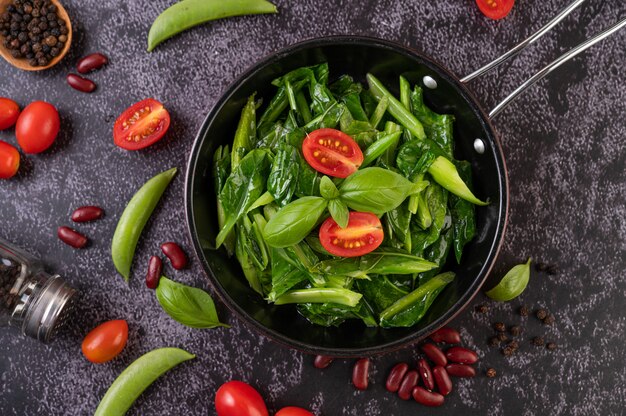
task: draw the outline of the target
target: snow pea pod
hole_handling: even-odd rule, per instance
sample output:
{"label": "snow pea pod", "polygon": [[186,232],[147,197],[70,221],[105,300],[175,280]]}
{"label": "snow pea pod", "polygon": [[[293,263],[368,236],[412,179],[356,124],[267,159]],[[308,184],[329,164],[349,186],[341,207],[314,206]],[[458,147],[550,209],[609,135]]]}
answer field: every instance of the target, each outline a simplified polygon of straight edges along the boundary
{"label": "snow pea pod", "polygon": [[165,190],[177,172],[177,168],[173,168],[155,176],[145,183],[134,195],[124,210],[119,220],[112,240],[111,249],[112,258],[117,271],[128,281],[133,258],[138,240],[144,227]]}
{"label": "snow pea pod", "polygon": [[117,378],[108,389],[97,408],[95,412],[94,416],[123,416],[142,392],[154,382],[160,376],[177,365],[185,361],[195,358],[195,355],[191,354],[184,350],[176,348],[159,348],[151,351],[140,357],[128,366]]}
{"label": "snow pea pod", "polygon": [[277,13],[277,9],[275,5],[265,0],[231,0],[227,1],[205,0],[183,0],[176,3],[161,13],[153,23],[148,34],[148,51],[152,51],[157,45],[183,31],[200,24],[210,21],[229,17],[245,15],[260,14]]}

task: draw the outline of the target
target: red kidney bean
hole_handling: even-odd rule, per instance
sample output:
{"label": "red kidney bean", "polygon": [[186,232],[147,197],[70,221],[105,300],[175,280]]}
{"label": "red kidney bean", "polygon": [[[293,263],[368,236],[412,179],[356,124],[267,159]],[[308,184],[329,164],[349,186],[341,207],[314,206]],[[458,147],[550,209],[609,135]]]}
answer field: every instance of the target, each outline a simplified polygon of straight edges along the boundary
{"label": "red kidney bean", "polygon": [[187,264],[187,258],[185,254],[178,244],[171,242],[166,242],[161,245],[161,249],[163,253],[167,256],[171,263],[174,268],[178,270],[183,269]]}
{"label": "red kidney bean", "polygon": [[57,232],[58,238],[65,243],[75,248],[81,248],[85,247],[88,242],[88,238],[85,236],[66,226],[58,227]]}
{"label": "red kidney bean", "polygon": [[78,208],[73,212],[71,217],[72,221],[77,222],[86,222],[96,220],[102,218],[104,212],[102,208],[95,206],[83,206]]}
{"label": "red kidney bean", "polygon": [[439,343],[441,342],[449,344],[458,344],[461,342],[460,333],[456,330],[452,328],[447,327],[444,327],[431,334],[429,338],[434,342]]}
{"label": "red kidney bean", "polygon": [[366,390],[368,386],[368,382],[370,361],[368,358],[358,359],[353,368],[352,381],[354,386],[359,390]]}
{"label": "red kidney bean", "polygon": [[447,396],[452,390],[452,383],[450,378],[447,372],[443,366],[437,365],[433,370],[433,375],[436,384],[439,391],[443,396]]}
{"label": "red kidney bean", "polygon": [[402,381],[398,390],[398,396],[403,400],[408,400],[410,399],[413,388],[417,385],[419,376],[416,370],[412,370],[407,372]]}
{"label": "red kidney bean", "polygon": [[450,376],[459,377],[470,378],[475,376],[476,372],[474,368],[468,365],[460,364],[448,364],[445,368]]}
{"label": "red kidney bean", "polygon": [[77,65],[77,69],[79,73],[84,74],[88,73],[94,70],[100,69],[100,68],[108,63],[108,58],[104,55],[100,53],[94,53],[84,57],[79,61]]}
{"label": "red kidney bean", "polygon": [[444,396],[436,392],[432,392],[427,390],[420,386],[416,386],[412,392],[413,399],[417,402],[423,405],[431,407],[435,407],[443,405],[445,399]]}
{"label": "red kidney bean", "polygon": [[96,88],[96,84],[92,81],[88,79],[75,74],[68,74],[66,78],[68,84],[73,88],[77,90],[82,92],[89,93],[93,92]]}
{"label": "red kidney bean", "polygon": [[434,381],[430,365],[428,363],[425,359],[419,359],[417,366],[418,372],[423,383],[428,390],[434,390]]}
{"label": "red kidney bean", "polygon": [[475,364],[478,360],[478,355],[474,351],[461,347],[450,347],[446,352],[446,357],[451,361],[456,363],[465,364]]}
{"label": "red kidney bean", "polygon": [[394,393],[397,392],[404,377],[408,370],[408,364],[404,363],[398,363],[393,367],[388,376],[386,383],[386,389],[390,392]]}
{"label": "red kidney bean", "polygon": [[427,343],[421,346],[422,351],[426,354],[427,357],[437,365],[444,366],[448,363],[445,354],[435,344]]}
{"label": "red kidney bean", "polygon": [[314,364],[315,368],[322,369],[326,368],[332,363],[333,359],[332,357],[320,355],[317,355],[314,360]]}
{"label": "red kidney bean", "polygon": [[152,289],[156,289],[159,283],[160,278],[162,270],[162,260],[157,256],[152,256],[149,261],[148,270],[146,276],[146,284],[148,288]]}

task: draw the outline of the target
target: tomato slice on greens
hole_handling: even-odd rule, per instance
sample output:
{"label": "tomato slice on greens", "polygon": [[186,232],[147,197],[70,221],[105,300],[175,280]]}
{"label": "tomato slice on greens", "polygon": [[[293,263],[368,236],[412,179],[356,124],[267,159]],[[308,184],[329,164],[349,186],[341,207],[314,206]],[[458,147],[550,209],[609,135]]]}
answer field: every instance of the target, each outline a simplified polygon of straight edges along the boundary
{"label": "tomato slice on greens", "polygon": [[337,256],[346,257],[353,257],[365,255],[379,247],[383,240],[384,236],[382,225],[378,217],[372,213],[360,212],[350,212],[349,219],[347,227],[342,229],[331,216],[325,220],[320,229],[319,234],[320,241],[323,247],[330,253]]}
{"label": "tomato slice on greens", "polygon": [[323,128],[314,131],[307,135],[302,144],[302,149],[304,157],[310,166],[319,172],[329,176],[344,178],[357,171],[358,167],[362,164],[364,157],[362,152],[357,143],[348,135],[338,130],[329,128]]}
{"label": "tomato slice on greens", "polygon": [[475,0],[481,12],[487,17],[496,20],[506,17],[514,6],[515,0]]}
{"label": "tomato slice on greens", "polygon": [[141,101],[127,108],[116,120],[114,126],[114,141],[117,146],[127,150],[138,150],[150,146],[161,139],[169,127],[170,123],[170,116],[168,112],[160,102],[154,99],[150,98]]}

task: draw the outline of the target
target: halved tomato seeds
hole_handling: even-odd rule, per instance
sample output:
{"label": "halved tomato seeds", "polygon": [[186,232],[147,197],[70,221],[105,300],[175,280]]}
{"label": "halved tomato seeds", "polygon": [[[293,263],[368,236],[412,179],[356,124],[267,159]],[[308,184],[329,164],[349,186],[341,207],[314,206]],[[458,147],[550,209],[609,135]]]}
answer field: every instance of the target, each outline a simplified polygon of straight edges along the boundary
{"label": "halved tomato seeds", "polygon": [[319,172],[334,177],[345,178],[356,171],[363,161],[363,154],[357,143],[348,135],[336,129],[324,128],[313,131],[305,138],[302,145],[302,149],[304,157],[310,166]]}
{"label": "halved tomato seeds", "polygon": [[357,212],[350,212],[348,224],[346,228],[342,228],[330,217],[322,224],[319,234],[320,241],[324,248],[330,253],[337,256],[346,257],[354,257],[366,254],[374,250],[383,242],[384,234],[381,223],[377,216],[371,213]]}
{"label": "halved tomato seeds", "polygon": [[162,104],[156,100],[152,99],[147,99],[133,105],[124,111],[116,121],[114,127],[114,138],[115,144],[127,150],[136,150],[144,148],[160,140],[168,129],[170,122],[170,118],[169,114]]}

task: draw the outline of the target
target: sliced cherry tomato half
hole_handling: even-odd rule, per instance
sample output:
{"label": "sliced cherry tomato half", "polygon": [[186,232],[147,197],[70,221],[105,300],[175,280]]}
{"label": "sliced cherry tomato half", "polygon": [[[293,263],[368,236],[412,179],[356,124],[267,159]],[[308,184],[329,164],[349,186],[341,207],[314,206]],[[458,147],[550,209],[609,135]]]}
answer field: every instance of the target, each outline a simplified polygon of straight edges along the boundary
{"label": "sliced cherry tomato half", "polygon": [[337,256],[346,257],[354,257],[366,254],[376,249],[382,243],[384,236],[383,228],[378,217],[372,213],[358,212],[350,212],[349,219],[347,227],[342,229],[331,217],[324,221],[320,229],[319,235],[320,241],[324,248],[330,253]]}
{"label": "sliced cherry tomato half", "polygon": [[149,146],[160,140],[168,129],[170,124],[170,116],[168,112],[160,102],[154,99],[150,98],[139,102],[126,109],[116,120],[114,126],[114,141],[117,146],[127,150],[138,150]]}
{"label": "sliced cherry tomato half", "polygon": [[128,326],[126,320],[113,320],[102,323],[87,334],[82,343],[82,351],[85,357],[90,361],[94,363],[104,363],[109,361],[116,357],[125,347],[128,337]]}
{"label": "sliced cherry tomato half", "polygon": [[18,151],[15,147],[10,144],[0,140],[0,179],[6,179],[10,178],[15,175],[18,170],[20,162],[20,155]]}
{"label": "sliced cherry tomato half", "polygon": [[42,101],[35,101],[26,106],[19,116],[17,120],[15,131],[16,137],[19,145],[25,153],[32,154],[41,153],[50,147],[54,142],[60,129],[60,119],[58,111],[52,104]]}
{"label": "sliced cherry tomato half", "polygon": [[233,380],[222,385],[217,391],[215,399],[215,405],[218,416],[268,416],[268,411],[265,403],[258,391],[248,384],[244,382]]}
{"label": "sliced cherry tomato half", "polygon": [[283,408],[276,413],[275,416],[314,416],[314,414],[304,409],[297,407],[289,406],[291,407],[287,407]]}
{"label": "sliced cherry tomato half", "polygon": [[363,154],[357,143],[348,135],[336,129],[323,128],[314,131],[306,136],[303,142],[302,149],[304,157],[310,166],[319,172],[334,177],[345,178],[356,171],[363,161]]}
{"label": "sliced cherry tomato half", "polygon": [[492,19],[497,20],[501,19],[508,15],[511,10],[514,6],[515,0],[475,0],[481,12],[487,17]]}
{"label": "sliced cherry tomato half", "polygon": [[7,129],[15,124],[19,115],[20,111],[18,104],[14,101],[8,98],[0,97],[0,130],[4,130]]}

